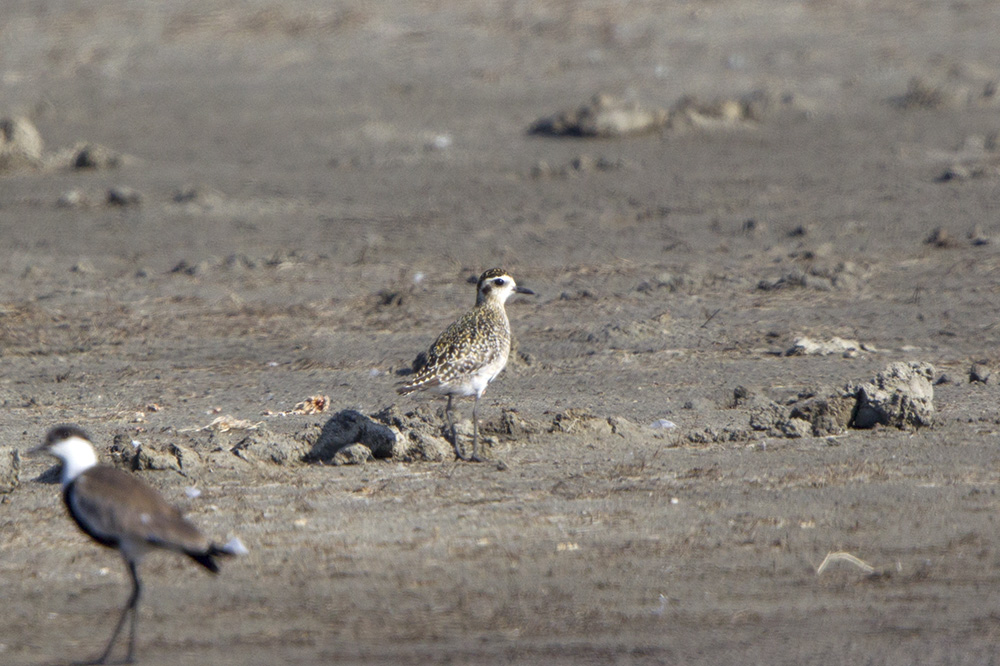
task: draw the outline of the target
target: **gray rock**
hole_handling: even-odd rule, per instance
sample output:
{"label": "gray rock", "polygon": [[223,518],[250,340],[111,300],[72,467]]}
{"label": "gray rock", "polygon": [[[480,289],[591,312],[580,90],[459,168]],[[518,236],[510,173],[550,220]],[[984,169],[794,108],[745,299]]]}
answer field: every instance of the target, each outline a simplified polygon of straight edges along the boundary
{"label": "gray rock", "polygon": [[236,456],[248,462],[283,465],[294,464],[302,461],[308,450],[308,445],[300,438],[274,433],[264,428],[248,431],[230,450]]}
{"label": "gray rock", "polygon": [[103,169],[116,168],[120,166],[122,162],[121,155],[114,151],[98,144],[85,144],[78,147],[72,159],[72,167],[78,169]]}
{"label": "gray rock", "polygon": [[133,458],[133,469],[138,470],[168,470],[181,471],[181,462],[172,452],[163,450],[152,446],[140,446],[137,450],[136,454]]}
{"label": "gray rock", "polygon": [[800,438],[809,436],[813,434],[812,424],[808,421],[800,418],[791,418],[781,420],[776,424],[777,428],[785,438]]}
{"label": "gray rock", "polygon": [[845,395],[853,395],[857,402],[850,425],[855,428],[871,428],[878,424],[887,425],[899,428],[911,428],[932,425],[934,416],[933,389],[934,368],[931,364],[920,362],[895,362],[890,364],[870,381],[857,385],[848,385]]}
{"label": "gray rock", "polygon": [[958,247],[959,243],[957,239],[946,229],[942,227],[937,227],[929,234],[923,243],[940,248],[951,248]]}
{"label": "gray rock", "polygon": [[62,208],[69,208],[86,206],[88,202],[86,195],[80,188],[73,188],[63,193],[57,200],[56,205]]}
{"label": "gray rock", "polygon": [[985,361],[981,361],[972,364],[969,373],[969,382],[974,383],[976,382],[986,384],[990,383],[992,378],[992,372]]}
{"label": "gray rock", "polygon": [[201,465],[200,457],[194,450],[174,443],[163,444],[156,442],[146,442],[135,444],[128,434],[119,433],[114,436],[113,443],[107,454],[114,465],[132,470],[172,470],[184,474]]}
{"label": "gray rock", "polygon": [[106,200],[108,204],[122,207],[131,206],[136,206],[142,204],[142,197],[141,193],[134,189],[126,186],[114,186],[108,190]]}
{"label": "gray rock", "polygon": [[388,427],[354,410],[343,410],[335,415],[324,424],[321,434],[310,450],[307,460],[331,463],[338,452],[355,444],[361,444],[368,448],[373,458],[386,458],[393,457],[396,434]]}
{"label": "gray rock", "polygon": [[541,423],[522,417],[515,409],[505,408],[502,410],[499,423],[495,425],[491,424],[484,429],[512,439],[520,439],[541,432],[544,428]]}
{"label": "gray rock", "polygon": [[421,408],[405,413],[400,412],[397,406],[393,405],[373,415],[374,419],[389,429],[395,436],[391,454],[393,459],[405,462],[427,461],[436,462],[453,459],[455,455],[454,446],[443,436],[445,428],[442,422],[425,413]]}
{"label": "gray rock", "polygon": [[27,168],[40,167],[43,148],[43,144],[40,134],[31,121],[23,117],[13,117],[11,118],[0,118],[0,171]]}
{"label": "gray rock", "polygon": [[553,433],[600,435],[609,435],[613,433],[612,427],[607,417],[602,417],[591,413],[583,409],[570,408],[554,415],[549,431]]}
{"label": "gray rock", "polygon": [[112,445],[108,451],[108,455],[113,465],[127,469],[132,469],[132,461],[136,454],[137,447],[132,444],[132,438],[128,435],[122,433],[114,434]]}
{"label": "gray rock", "polygon": [[373,461],[374,457],[370,449],[366,446],[362,444],[351,444],[340,449],[329,459],[329,463],[333,465],[358,465]]}
{"label": "gray rock", "polygon": [[754,400],[750,410],[749,425],[755,431],[761,432],[773,436],[780,436],[781,432],[777,425],[788,418],[785,408],[778,404],[770,400],[759,398]]}
{"label": "gray rock", "polygon": [[733,392],[733,406],[736,407],[750,403],[757,397],[756,392],[752,389],[742,385],[738,385]]}
{"label": "gray rock", "polygon": [[393,459],[399,460],[403,462],[438,462],[453,459],[455,455],[454,446],[446,439],[418,429],[406,432],[400,432],[393,450]]}
{"label": "gray rock", "polygon": [[775,402],[756,395],[749,403],[750,411],[749,424],[752,430],[770,437],[791,438],[809,437],[812,433],[812,423],[801,414],[789,415],[787,408]]}
{"label": "gray rock", "polygon": [[823,436],[840,434],[844,432],[850,423],[856,401],[853,397],[835,395],[821,398],[817,397],[799,401],[793,405],[789,415],[793,419],[801,419],[810,423],[813,436]]}
{"label": "gray rock", "polygon": [[[968,234],[968,238],[973,246],[981,246],[993,244],[993,238],[985,233],[980,225],[975,225],[972,230]],[[1000,168],[997,169],[997,174],[1000,175]]]}

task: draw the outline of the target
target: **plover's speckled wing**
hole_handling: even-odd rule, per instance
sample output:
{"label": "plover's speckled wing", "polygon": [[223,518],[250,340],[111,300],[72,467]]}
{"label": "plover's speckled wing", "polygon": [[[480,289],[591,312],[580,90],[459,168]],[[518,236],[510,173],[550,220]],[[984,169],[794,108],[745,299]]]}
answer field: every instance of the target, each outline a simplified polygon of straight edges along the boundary
{"label": "plover's speckled wing", "polygon": [[503,313],[493,308],[478,307],[467,312],[442,333],[428,351],[425,363],[409,381],[398,389],[402,395],[422,389],[428,389],[461,381],[486,368],[491,367],[504,358],[509,350],[510,340],[509,326]]}

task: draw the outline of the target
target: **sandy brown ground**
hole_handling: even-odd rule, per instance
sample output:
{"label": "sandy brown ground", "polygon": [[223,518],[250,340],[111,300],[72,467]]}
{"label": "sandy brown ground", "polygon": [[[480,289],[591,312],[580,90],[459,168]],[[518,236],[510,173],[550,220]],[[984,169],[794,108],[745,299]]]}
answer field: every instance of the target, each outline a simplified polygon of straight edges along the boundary
{"label": "sandy brown ground", "polygon": [[[117,169],[26,168],[0,175],[0,419],[3,446],[27,450],[56,422],[77,421],[107,447],[115,434],[162,445],[224,413],[292,434],[325,416],[264,417],[320,392],[338,409],[440,408],[440,400],[396,396],[397,373],[474,299],[467,277],[501,264],[540,296],[512,299],[508,309],[525,360],[511,366],[487,392],[481,411],[494,422],[505,406],[543,426],[571,408],[634,424],[624,435],[593,427],[501,438],[490,454],[505,465],[377,462],[356,467],[250,464],[228,454],[206,430],[187,434],[214,464],[143,475],[217,538],[239,535],[252,551],[215,578],[166,554],[149,558],[138,650],[142,664],[647,664],[977,664],[994,663],[1000,618],[998,383],[968,383],[971,361],[1000,362],[1000,245],[969,240],[1000,238],[1000,180],[992,175],[937,181],[955,163],[995,163],[1000,122],[1000,16],[991,0],[946,3],[788,2],[307,2],[12,1],[0,5],[0,113],[29,115],[52,153],[92,141],[127,156]],[[26,459],[18,487],[0,503],[0,664],[59,664],[99,654],[128,588],[117,555],[91,545],[64,516],[56,485],[38,480],[50,463]],[[929,362],[952,382],[936,386],[936,425],[913,432],[879,429],[829,438],[776,438],[749,431],[747,411],[731,405],[739,384],[779,401],[865,378],[893,360]],[[545,138],[525,133],[532,121],[606,92],[667,109],[685,95],[732,98],[766,89],[775,101],[755,122],[722,130],[669,130],[621,139]],[[855,338],[875,349],[850,358],[780,356],[798,336]],[[876,568],[872,577],[843,562],[818,576],[815,567],[832,551],[850,552]],[[107,206],[105,192],[120,185],[140,192],[140,206]],[[580,156],[606,160],[614,169],[559,170]],[[749,436],[695,443],[695,435],[728,427]],[[60,208],[59,197],[76,188],[84,203]],[[937,227],[949,234],[942,247],[923,242]],[[657,419],[671,419],[678,428],[653,433]]]}

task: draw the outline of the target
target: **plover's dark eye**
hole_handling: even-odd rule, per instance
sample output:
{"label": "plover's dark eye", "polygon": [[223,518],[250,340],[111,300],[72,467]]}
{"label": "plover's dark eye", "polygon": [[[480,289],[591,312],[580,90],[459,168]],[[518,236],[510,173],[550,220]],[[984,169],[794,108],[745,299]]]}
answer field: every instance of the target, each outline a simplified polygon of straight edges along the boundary
{"label": "plover's dark eye", "polygon": [[493,281],[496,286],[503,286],[505,281],[504,282],[504,278],[497,278]]}

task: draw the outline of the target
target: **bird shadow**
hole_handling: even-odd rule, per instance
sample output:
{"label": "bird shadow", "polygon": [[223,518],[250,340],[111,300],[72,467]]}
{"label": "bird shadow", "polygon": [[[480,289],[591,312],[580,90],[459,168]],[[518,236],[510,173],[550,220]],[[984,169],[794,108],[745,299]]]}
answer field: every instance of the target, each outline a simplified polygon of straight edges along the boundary
{"label": "bird shadow", "polygon": [[35,477],[32,481],[44,484],[57,484],[60,482],[61,468],[61,464],[56,464]]}
{"label": "bird shadow", "polygon": [[410,368],[400,368],[395,371],[396,376],[407,376],[415,374],[419,372],[428,365],[427,351],[421,351],[412,362]]}

